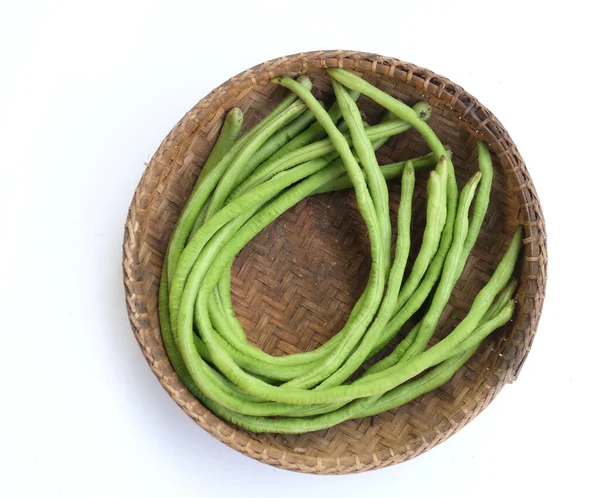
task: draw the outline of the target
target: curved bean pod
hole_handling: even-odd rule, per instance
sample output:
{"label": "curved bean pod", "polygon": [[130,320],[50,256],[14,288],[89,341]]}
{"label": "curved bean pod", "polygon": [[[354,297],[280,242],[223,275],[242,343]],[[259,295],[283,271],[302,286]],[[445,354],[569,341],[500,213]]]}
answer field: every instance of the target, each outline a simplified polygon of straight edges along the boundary
{"label": "curved bean pod", "polygon": [[[297,138],[318,125],[330,136],[329,151],[313,147],[289,157],[271,155],[270,144],[289,138],[280,128],[281,121],[251,132],[236,142],[238,149],[206,172],[190,199],[197,214],[192,226],[201,225],[181,251],[164,264],[159,297],[161,321],[167,352],[185,385],[193,384],[192,393],[223,417],[257,431],[306,432],[397,405],[435,387],[464,363],[480,342],[504,319],[509,319],[514,304],[510,300],[516,284],[506,285],[521,245],[515,239],[488,284],[480,291],[469,314],[450,335],[429,350],[423,350],[436,323],[435,317],[456,280],[481,227],[489,197],[482,179],[470,225],[465,214],[477,188],[469,183],[463,192],[457,213],[458,196],[452,163],[430,128],[416,121],[432,109],[425,105],[411,111],[398,100],[381,98],[377,89],[363,82],[361,89],[422,134],[430,146],[437,166],[431,175],[430,188],[437,190],[439,212],[421,246],[423,265],[417,265],[404,285],[400,285],[406,263],[408,228],[400,224],[394,264],[390,266],[390,240],[385,235],[385,220],[389,224],[384,171],[376,163],[373,150],[386,136],[371,140],[357,109],[344,87],[334,81],[335,90],[348,134],[342,134],[329,114],[302,86],[287,78],[274,79],[298,94],[317,121]],[[237,253],[266,225],[307,195],[343,180],[344,171],[356,191],[358,203],[369,233],[373,263],[367,286],[343,329],[317,351],[276,359],[248,343],[231,307],[229,269]],[[442,280],[435,291],[432,309],[403,341],[402,360],[379,364],[356,381],[340,386],[386,338],[396,333],[393,328],[422,304],[442,276]],[[410,199],[402,195],[398,222],[410,209]],[[409,188],[413,167],[406,167],[402,190]],[[342,71],[337,79],[348,78],[350,88],[357,78]],[[482,166],[480,153],[480,170],[491,170],[491,160]],[[421,378],[413,378],[429,369]]]}
{"label": "curved bean pod", "polygon": [[292,94],[285,97],[272,113],[248,133],[241,137],[215,165],[209,168],[203,177],[201,182],[197,182],[193,192],[186,203],[170,239],[166,255],[167,275],[170,290],[173,271],[177,264],[189,235],[200,212],[224,173],[238,154],[255,135],[259,133],[298,99]]}
{"label": "curved bean pod", "polygon": [[422,351],[433,334],[456,282],[464,267],[463,249],[469,226],[469,209],[482,176],[481,172],[477,172],[467,183],[461,193],[459,201],[453,240],[444,264],[440,281],[435,291],[431,305],[420,324],[418,333],[410,347],[406,351],[403,357],[408,359]]}
{"label": "curved bean pod", "polygon": [[242,149],[224,173],[218,184],[208,205],[206,217],[208,219],[222,207],[226,199],[244,176],[250,172],[243,173],[249,161],[258,150],[279,128],[287,123],[298,115],[306,110],[306,106],[300,101],[293,104],[287,109],[280,114],[268,125],[254,135]]}

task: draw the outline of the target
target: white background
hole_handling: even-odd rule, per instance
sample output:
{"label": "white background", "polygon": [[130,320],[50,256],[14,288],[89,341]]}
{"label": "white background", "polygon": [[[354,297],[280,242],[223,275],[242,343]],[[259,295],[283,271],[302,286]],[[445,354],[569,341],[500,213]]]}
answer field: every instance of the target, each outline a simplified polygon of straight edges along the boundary
{"label": "white background", "polygon": [[[598,107],[597,22],[585,2],[429,2],[369,1],[359,5],[321,1],[277,2],[144,2],[2,2],[0,13],[0,170],[1,277],[0,282],[0,497],[206,497],[437,496],[597,496],[597,419],[599,332],[597,216],[599,198]],[[269,467],[236,453],[197,427],[167,396],[144,361],[128,323],[122,286],[121,245],[127,208],[145,165],[170,129],[201,97],[233,75],[264,60],[302,51],[338,48],[355,49],[392,56],[429,68],[454,80],[490,108],[510,131],[528,165],[546,213],[550,262],[546,304],[534,346],[517,383],[506,387],[485,412],[453,438],[411,462],[366,474],[337,477],[302,475]]]}

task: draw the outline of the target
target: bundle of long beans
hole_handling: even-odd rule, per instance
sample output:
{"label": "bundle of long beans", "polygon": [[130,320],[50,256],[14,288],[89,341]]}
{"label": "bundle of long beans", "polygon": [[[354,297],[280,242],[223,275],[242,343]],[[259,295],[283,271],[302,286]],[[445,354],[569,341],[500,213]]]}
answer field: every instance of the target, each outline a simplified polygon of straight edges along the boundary
{"label": "bundle of long beans", "polygon": [[[394,408],[442,385],[468,360],[485,337],[510,320],[513,313],[516,284],[511,278],[522,242],[519,228],[492,277],[476,297],[468,314],[450,334],[432,347],[427,347],[480,230],[489,202],[493,172],[490,154],[483,142],[478,144],[479,168],[459,194],[450,154],[426,122],[432,111],[424,101],[411,108],[341,68],[330,70],[336,102],[328,111],[313,97],[309,78],[276,77],[273,81],[292,91],[263,121],[239,138],[243,117],[240,109],[231,110],[172,234],[163,268],[159,300],[162,335],[170,361],[186,388],[212,411],[228,421],[255,432],[301,433],[330,427],[345,420],[372,415]],[[366,287],[342,330],[314,351],[275,357],[250,344],[233,311],[230,293],[230,269],[236,255],[253,237],[285,211],[309,195],[352,187],[369,235],[372,264]],[[432,153],[405,162],[379,167],[374,152],[389,138],[413,128],[422,135]],[[407,273],[415,170],[431,169],[427,183],[426,227],[413,267]],[[430,297],[422,318],[388,356],[370,366],[357,380],[348,381],[364,362],[383,349]],[[398,212],[396,249],[392,258],[391,224],[386,179],[401,177],[401,198]],[[355,101],[361,93],[387,109],[388,113],[380,125],[365,126]]]}

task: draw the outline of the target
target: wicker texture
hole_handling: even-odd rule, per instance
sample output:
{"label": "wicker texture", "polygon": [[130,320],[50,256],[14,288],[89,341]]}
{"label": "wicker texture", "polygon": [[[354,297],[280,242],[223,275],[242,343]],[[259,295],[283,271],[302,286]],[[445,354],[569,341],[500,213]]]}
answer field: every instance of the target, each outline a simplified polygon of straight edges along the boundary
{"label": "wicker texture", "polygon": [[[199,102],[170,132],[151,160],[134,195],[126,223],[123,262],[127,304],[132,327],[143,352],[158,379],[178,405],[210,434],[246,455],[272,465],[296,471],[324,474],[359,472],[405,461],[437,445],[468,423],[487,406],[505,384],[515,380],[531,346],[543,304],[547,261],[544,221],[537,195],[524,163],[506,130],[488,110],[460,87],[430,71],[390,58],[357,52],[327,51],[299,54],[270,61],[250,69],[227,81]],[[246,115],[244,129],[257,123],[281,100],[284,90],[268,82],[273,76],[307,73],[314,82],[314,94],[330,103],[333,95],[323,67],[341,67],[354,71],[388,93],[411,104],[423,98],[435,108],[430,124],[444,143],[451,146],[460,188],[477,167],[476,140],[483,139],[492,150],[495,172],[491,204],[479,238],[436,331],[436,339],[444,336],[466,313],[474,297],[489,278],[505,250],[517,223],[524,225],[524,248],[519,266],[518,308],[513,321],[492,335],[448,384],[395,410],[364,419],[348,421],[330,429],[302,435],[253,434],[216,418],[180,384],[165,354],[160,334],[157,300],[163,258],[172,229],[199,172],[217,136],[227,110],[238,105]],[[365,230],[351,190],[306,198],[264,230],[239,254],[232,269],[232,292],[235,311],[251,341],[269,353],[286,354],[313,349],[341,328],[363,288],[371,264]],[[381,164],[428,153],[425,143],[414,131],[392,140],[377,153]],[[416,191],[414,236],[417,241],[424,224],[425,176],[420,177]],[[382,117],[384,110],[362,96],[358,104],[372,124]],[[390,182],[392,212],[397,210],[399,184]]]}

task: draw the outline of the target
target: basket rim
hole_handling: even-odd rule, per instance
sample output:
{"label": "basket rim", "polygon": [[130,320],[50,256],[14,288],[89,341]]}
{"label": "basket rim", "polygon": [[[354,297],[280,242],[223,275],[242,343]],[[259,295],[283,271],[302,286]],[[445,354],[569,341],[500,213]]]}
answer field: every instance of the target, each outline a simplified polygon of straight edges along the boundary
{"label": "basket rim", "polygon": [[[344,474],[379,468],[410,459],[445,440],[478,415],[496,396],[504,385],[517,379],[534,338],[543,305],[546,283],[547,257],[545,224],[540,202],[525,164],[509,134],[494,115],[461,87],[444,77],[424,68],[397,59],[358,51],[329,50],[306,52],[272,59],[243,71],[219,85],[188,111],[163,140],[143,173],[132,200],[126,220],[123,247],[123,274],[128,315],[136,339],[153,372],[173,400],[198,424],[213,436],[241,453],[274,466],[302,472]],[[178,147],[182,137],[187,138],[211,118],[200,114],[210,114],[212,101],[227,100],[232,92],[239,93],[257,84],[266,84],[275,76],[283,74],[298,74],[307,70],[336,67],[364,72],[368,71],[396,79],[401,83],[412,85],[424,92],[427,97],[445,105],[460,116],[473,133],[483,139],[498,157],[509,155],[514,164],[513,171],[523,181],[519,181],[522,197],[518,221],[525,227],[523,262],[532,269],[527,274],[538,276],[532,285],[534,290],[526,295],[534,303],[524,344],[504,378],[485,401],[469,414],[463,422],[441,433],[432,435],[432,440],[423,448],[408,449],[400,456],[392,451],[369,454],[352,462],[332,457],[307,457],[300,452],[284,452],[273,447],[255,448],[250,439],[244,446],[236,437],[237,429],[225,422],[216,425],[207,422],[208,417],[218,418],[191,396],[181,384],[175,385],[164,373],[165,366],[172,369],[165,355],[158,359],[143,335],[148,308],[138,289],[138,281],[132,269],[139,262],[140,228],[133,219],[144,201],[145,193],[142,188],[155,163],[163,160],[162,156],[166,151]]]}

